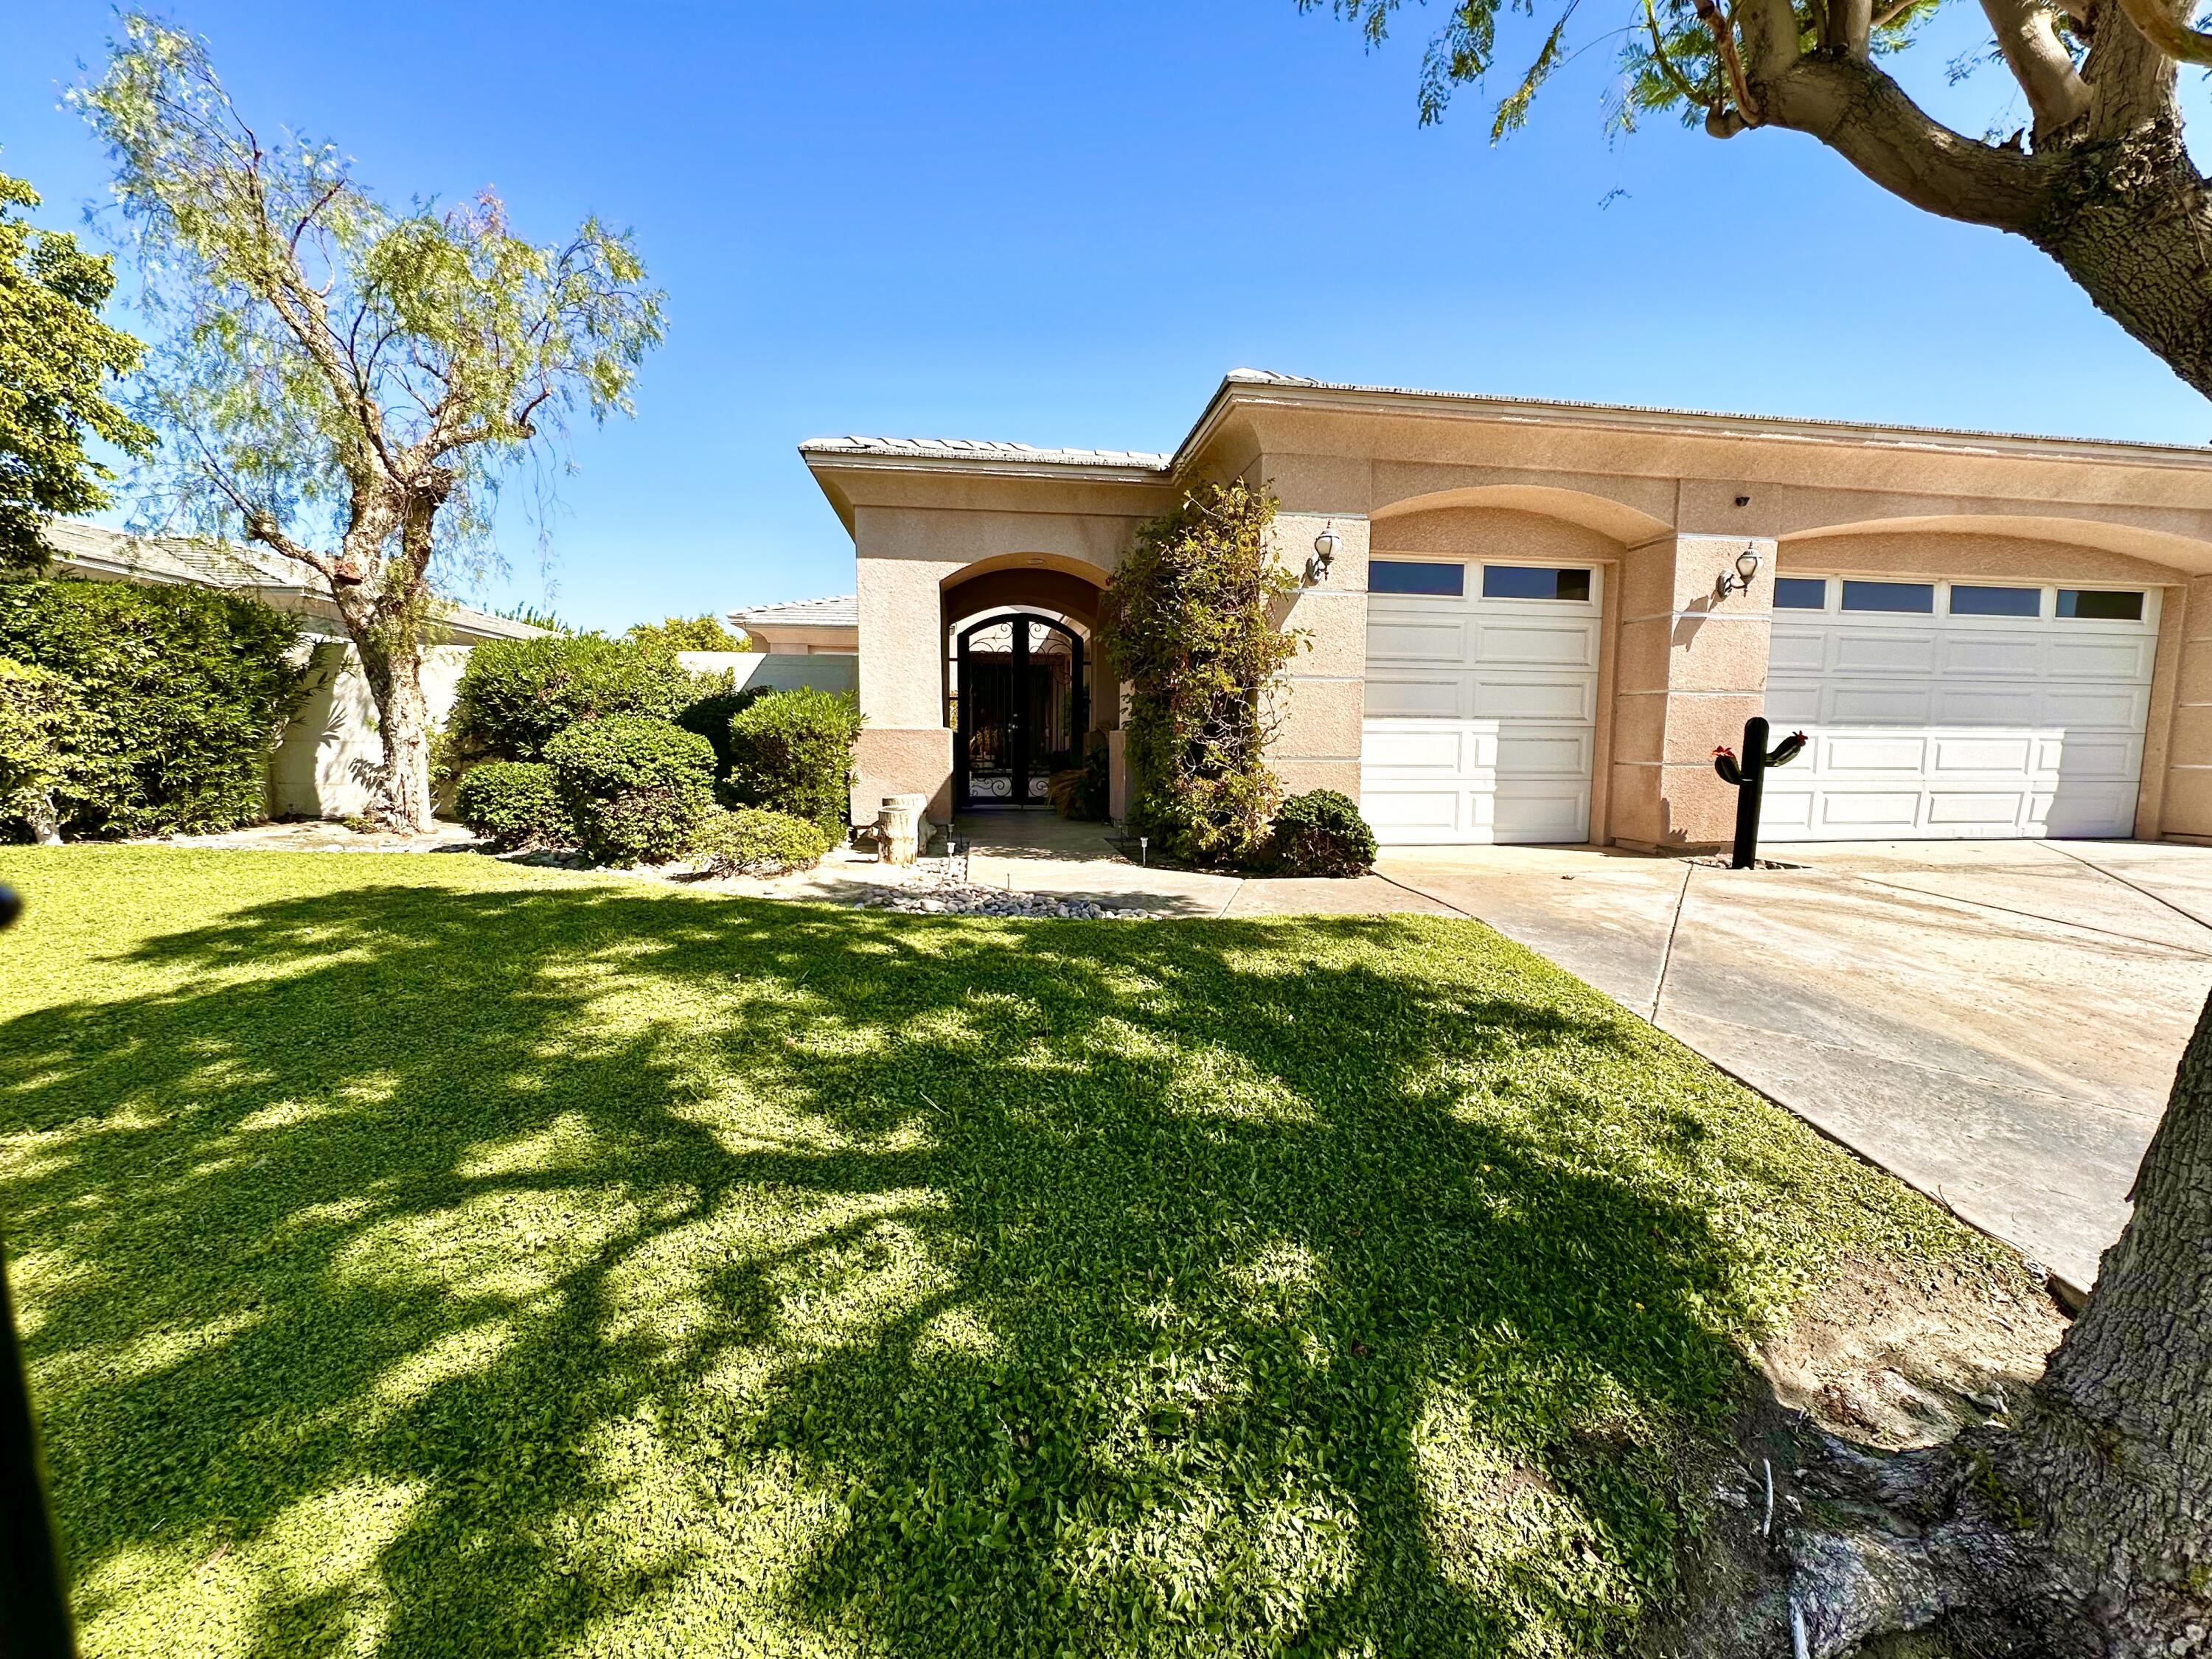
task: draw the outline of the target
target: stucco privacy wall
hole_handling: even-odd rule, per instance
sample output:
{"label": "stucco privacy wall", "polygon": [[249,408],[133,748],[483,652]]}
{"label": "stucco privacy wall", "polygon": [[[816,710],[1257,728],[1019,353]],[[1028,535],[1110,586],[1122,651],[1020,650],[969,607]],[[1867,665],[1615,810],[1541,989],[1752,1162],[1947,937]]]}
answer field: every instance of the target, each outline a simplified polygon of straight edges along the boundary
{"label": "stucco privacy wall", "polygon": [[[802,452],[856,539],[862,594],[860,700],[868,718],[858,805],[895,787],[940,793],[951,771],[941,620],[930,596],[981,563],[1030,553],[1104,580],[1143,518],[1167,510],[1189,481],[1243,476],[1278,493],[1279,556],[1300,566],[1321,526],[1334,526],[1341,548],[1327,580],[1300,593],[1283,618],[1312,638],[1284,680],[1275,764],[1291,787],[1357,789],[1365,684],[1366,580],[1370,552],[1594,564],[1605,570],[1590,828],[1594,840],[1705,847],[1729,833],[1735,797],[1710,770],[1711,748],[1734,740],[1765,698],[1771,581],[1777,571],[2156,587],[2161,620],[2136,830],[2212,836],[2212,454],[2173,447],[1605,407],[1331,385],[1240,369],[1228,376],[1173,457],[896,440],[823,440]],[[1720,595],[1716,580],[1747,549],[1761,556],[1762,574],[1749,591]]]}

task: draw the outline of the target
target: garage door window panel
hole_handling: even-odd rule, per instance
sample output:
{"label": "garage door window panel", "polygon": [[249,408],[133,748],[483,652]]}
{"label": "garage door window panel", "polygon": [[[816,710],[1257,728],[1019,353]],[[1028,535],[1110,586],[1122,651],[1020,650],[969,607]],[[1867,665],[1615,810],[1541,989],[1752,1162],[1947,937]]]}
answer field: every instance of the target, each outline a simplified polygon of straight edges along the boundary
{"label": "garage door window panel", "polygon": [[1773,604],[1778,610],[1824,611],[1826,606],[1828,582],[1826,578],[1778,577],[1774,584]]}
{"label": "garage door window panel", "polygon": [[2139,591],[2108,591],[2060,589],[2057,597],[2057,616],[2070,619],[2124,622],[2141,622],[2144,609],[2144,594]]}
{"label": "garage door window panel", "polygon": [[2034,617],[2042,614],[2043,590],[2039,588],[1954,584],[1949,590],[1949,611],[1953,616],[2010,617]]}
{"label": "garage door window panel", "polygon": [[1586,568],[1550,568],[1524,566],[1485,564],[1482,573],[1482,597],[1491,599],[1530,599],[1587,603],[1591,598],[1591,572]]}
{"label": "garage door window panel", "polygon": [[1465,569],[1463,564],[1382,559],[1370,561],[1369,591],[1375,593],[1457,598],[1464,595]]}
{"label": "garage door window panel", "polygon": [[1934,611],[1934,586],[1932,583],[1905,583],[1847,580],[1843,582],[1842,608],[1844,611],[1914,614],[1929,614]]}

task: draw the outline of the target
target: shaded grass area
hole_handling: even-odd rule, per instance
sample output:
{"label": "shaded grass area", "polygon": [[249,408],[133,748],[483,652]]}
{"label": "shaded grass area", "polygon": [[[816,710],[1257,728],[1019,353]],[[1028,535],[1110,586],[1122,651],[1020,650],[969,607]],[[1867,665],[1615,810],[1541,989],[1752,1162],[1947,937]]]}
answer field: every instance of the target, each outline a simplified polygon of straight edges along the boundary
{"label": "shaded grass area", "polygon": [[1711,1500],[1685,1471],[1722,1437],[1743,1382],[1743,1346],[1836,1259],[1940,1255],[2000,1269],[1995,1252],[1586,988],[1476,923],[1419,918],[1087,924],[907,917],[742,901],[453,858],[76,848],[0,854],[33,908],[0,953],[0,1195],[89,1654],[1608,1654],[1678,1594],[1675,1563]]}

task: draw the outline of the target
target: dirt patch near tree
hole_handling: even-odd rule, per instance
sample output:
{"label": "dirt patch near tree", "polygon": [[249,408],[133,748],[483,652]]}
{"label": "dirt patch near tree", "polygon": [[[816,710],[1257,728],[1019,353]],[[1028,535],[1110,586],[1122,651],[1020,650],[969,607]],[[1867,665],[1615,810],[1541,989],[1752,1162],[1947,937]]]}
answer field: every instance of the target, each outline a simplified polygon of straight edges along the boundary
{"label": "dirt patch near tree", "polygon": [[2050,1293],[2022,1272],[1985,1271],[1975,1264],[1847,1261],[1801,1306],[1790,1325],[1760,1348],[1761,1365],[1783,1406],[1808,1413],[1821,1429],[1860,1443],[1890,1449],[1939,1443],[1966,1426],[2006,1416],[2021,1389],[2036,1381],[2069,1322]]}

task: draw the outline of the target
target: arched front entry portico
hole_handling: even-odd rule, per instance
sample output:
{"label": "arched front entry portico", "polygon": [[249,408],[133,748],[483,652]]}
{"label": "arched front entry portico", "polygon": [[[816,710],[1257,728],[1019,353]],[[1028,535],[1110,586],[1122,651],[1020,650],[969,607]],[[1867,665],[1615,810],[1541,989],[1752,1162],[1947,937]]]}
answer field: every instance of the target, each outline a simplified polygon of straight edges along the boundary
{"label": "arched front entry portico", "polygon": [[956,811],[1048,808],[1050,775],[1083,764],[1097,724],[1110,724],[1115,699],[1100,692],[1097,655],[1091,643],[1105,573],[1068,568],[1072,562],[1037,556],[986,560],[956,572],[943,585],[941,607],[946,634],[946,722],[953,728],[951,805]]}

